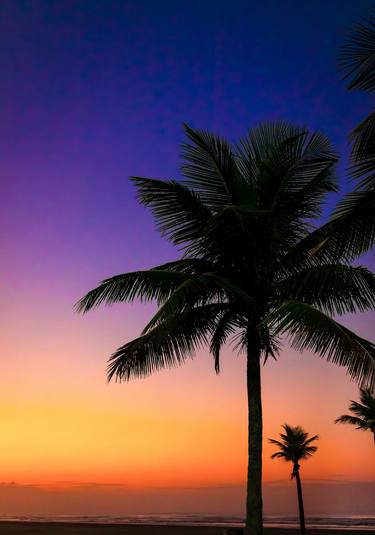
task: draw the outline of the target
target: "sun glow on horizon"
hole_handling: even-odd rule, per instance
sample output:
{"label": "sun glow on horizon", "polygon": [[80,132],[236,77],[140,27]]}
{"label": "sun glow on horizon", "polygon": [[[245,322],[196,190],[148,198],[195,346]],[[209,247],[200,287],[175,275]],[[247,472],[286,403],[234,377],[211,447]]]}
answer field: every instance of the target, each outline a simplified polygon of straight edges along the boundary
{"label": "sun glow on horizon", "polygon": [[[149,379],[125,384],[105,384],[99,370],[93,375],[92,385],[77,380],[67,389],[46,385],[44,393],[36,388],[34,397],[20,389],[12,400],[0,405],[3,438],[0,444],[0,456],[2,460],[1,480],[27,484],[54,484],[58,481],[95,482],[102,484],[122,484],[146,488],[157,486],[175,487],[243,484],[247,462],[247,425],[243,361],[227,351],[223,361],[223,373],[217,377],[213,372],[211,360],[203,353],[180,369],[164,371]],[[375,471],[369,472],[373,449],[369,437],[346,427],[332,424],[334,417],[345,409],[343,393],[329,391],[333,376],[342,383],[348,382],[343,372],[311,356],[302,357],[291,353],[282,355],[279,362],[269,364],[263,369],[264,411],[264,482],[288,480],[290,467],[286,464],[269,460],[273,450],[266,439],[277,435],[283,422],[300,423],[311,433],[320,433],[318,454],[303,464],[303,477],[309,479],[340,479],[357,481],[374,479]],[[306,372],[309,368],[310,383],[297,388],[291,384]],[[320,379],[320,397],[314,399],[316,373],[321,373],[323,367],[326,373],[324,379]],[[281,383],[286,390],[282,400],[276,388]],[[322,409],[329,400],[331,405],[327,416],[322,415]],[[355,449],[356,464],[348,464],[347,460]],[[294,381],[288,377],[290,364],[294,366]]]}

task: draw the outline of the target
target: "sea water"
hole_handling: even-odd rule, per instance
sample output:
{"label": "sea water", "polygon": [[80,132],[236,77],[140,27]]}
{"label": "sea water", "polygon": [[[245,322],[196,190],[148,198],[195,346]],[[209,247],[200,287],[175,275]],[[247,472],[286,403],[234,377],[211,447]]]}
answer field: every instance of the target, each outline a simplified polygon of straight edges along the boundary
{"label": "sea water", "polygon": [[[35,515],[19,515],[9,516],[0,514],[0,520],[6,521],[49,522],[53,521],[74,523],[79,522],[103,524],[149,524],[165,525],[169,524],[178,525],[195,525],[239,527],[243,526],[244,522],[243,518],[232,516],[174,514],[122,515],[50,515],[52,516],[45,515],[41,516]],[[330,529],[375,531],[375,516],[311,516],[306,518],[306,526],[310,529]],[[291,516],[265,516],[264,521],[264,526],[270,527],[299,528],[298,518]]]}

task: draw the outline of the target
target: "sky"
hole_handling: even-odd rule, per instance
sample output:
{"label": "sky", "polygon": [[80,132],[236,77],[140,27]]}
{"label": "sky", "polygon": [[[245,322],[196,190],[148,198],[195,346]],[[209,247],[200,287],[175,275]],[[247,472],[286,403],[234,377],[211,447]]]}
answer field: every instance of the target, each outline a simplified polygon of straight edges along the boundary
{"label": "sky", "polygon": [[[1,308],[0,439],[0,512],[46,512],[56,506],[56,496],[67,493],[72,501],[63,499],[65,513],[82,500],[81,510],[98,510],[104,496],[91,500],[91,488],[114,495],[119,487],[124,494],[123,507],[128,513],[134,492],[149,493],[143,512],[156,507],[155,489],[163,488],[172,509],[181,508],[183,493],[199,488],[206,495],[205,509],[223,510],[216,489],[225,489],[237,505],[236,492],[243,492],[246,468],[246,396],[244,359],[226,348],[220,377],[215,375],[211,357],[203,351],[183,367],[127,384],[105,383],[106,358],[120,345],[138,335],[155,307],[123,304],[96,310],[84,317],[74,314],[73,303],[101,280],[117,273],[150,267],[177,257],[178,252],[158,236],[149,213],[137,203],[129,175],[178,179],[182,123],[211,130],[235,141],[259,121],[279,118],[325,132],[342,156],[338,170],[342,193],[350,188],[346,175],[349,131],[366,115],[373,103],[368,95],[347,91],[337,70],[336,53],[351,23],[365,14],[371,3],[365,0],[300,2],[295,0],[177,2],[168,0],[108,1],[2,0],[0,7],[0,61],[2,66],[0,140]],[[303,425],[310,433],[320,435],[318,453],[304,465],[302,475],[312,489],[311,510],[328,508],[321,489],[336,484],[351,494],[375,481],[372,438],[347,426],[333,426],[333,420],[347,409],[349,400],[357,397],[357,386],[339,369],[310,354],[299,355],[286,346],[277,362],[269,362],[263,370],[264,437],[276,436],[284,422]],[[272,448],[264,444],[264,485],[289,485],[290,466],[270,459]],[[343,319],[356,332],[373,340],[374,313]],[[278,511],[278,500],[270,495],[267,511]],[[30,490],[42,495],[35,503],[27,497]],[[367,255],[362,262],[374,267],[373,256]],[[332,196],[324,213],[328,214],[336,199]]]}

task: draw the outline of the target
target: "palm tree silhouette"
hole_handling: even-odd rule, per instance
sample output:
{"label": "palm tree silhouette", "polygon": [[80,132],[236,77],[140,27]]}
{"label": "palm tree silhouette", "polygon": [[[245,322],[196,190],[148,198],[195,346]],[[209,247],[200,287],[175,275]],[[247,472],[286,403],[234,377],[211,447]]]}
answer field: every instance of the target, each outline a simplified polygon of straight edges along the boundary
{"label": "palm tree silhouette", "polygon": [[150,269],[122,274],[107,279],[77,302],[77,309],[84,313],[101,304],[137,300],[158,302],[159,309],[138,338],[125,343],[109,358],[108,379],[128,380],[149,375],[161,369],[181,365],[198,350],[208,345],[213,358],[216,372],[220,370],[220,350],[225,343],[234,342],[236,348],[245,353],[247,363],[248,423],[248,473],[246,519],[247,531],[255,535],[262,534],[262,437],[261,362],[278,355],[280,335],[289,334],[291,345],[301,351],[307,349],[340,366],[345,366],[350,377],[364,384],[373,384],[375,377],[375,346],[338,323],[332,316],[375,307],[375,276],[367,269],[338,261],[335,248],[321,246],[314,252],[310,234],[321,211],[321,204],[327,193],[337,189],[333,171],[337,158],[328,140],[320,133],[309,134],[306,130],[281,122],[260,124],[235,146],[210,133],[185,126],[187,141],[183,146],[182,181],[133,177],[139,200],[152,211],[161,234],[181,249],[182,258]]}
{"label": "palm tree silhouette", "polygon": [[[351,153],[349,172],[356,182],[355,190],[347,194],[339,204],[330,223],[336,242],[340,245],[342,240],[347,241],[351,239],[356,246],[364,251],[370,249],[375,241],[375,109],[351,132],[350,139],[352,148]],[[339,65],[348,84],[348,90],[360,90],[372,93],[375,92],[375,12],[373,8],[365,19],[355,24],[347,36],[346,41],[341,48],[339,56]]]}
{"label": "palm tree silhouette", "polygon": [[305,535],[305,523],[303,499],[300,472],[300,461],[308,458],[317,451],[317,447],[310,445],[319,438],[318,434],[308,439],[308,435],[301,426],[292,427],[285,423],[283,426],[285,433],[279,433],[281,441],[272,439],[268,442],[277,446],[281,449],[273,454],[270,458],[280,458],[287,462],[293,462],[293,468],[291,477],[296,479],[298,502],[301,535]]}
{"label": "palm tree silhouette", "polygon": [[375,443],[375,398],[370,389],[360,389],[360,403],[352,400],[349,409],[354,415],[343,415],[336,419],[334,423],[349,424],[356,426],[356,428],[365,431],[370,431],[373,435],[374,441]]}
{"label": "palm tree silhouette", "polygon": [[[343,259],[343,253],[348,261],[371,249],[375,242],[375,109],[350,133],[351,151],[349,173],[355,181],[354,190],[345,195],[339,203],[327,223],[311,234],[310,239],[312,252],[322,247],[322,254],[328,248],[333,258],[335,250],[338,258]],[[375,92],[375,11],[373,7],[367,17],[354,25],[339,53],[339,66],[344,79],[348,80],[348,89],[365,91],[371,93]]]}

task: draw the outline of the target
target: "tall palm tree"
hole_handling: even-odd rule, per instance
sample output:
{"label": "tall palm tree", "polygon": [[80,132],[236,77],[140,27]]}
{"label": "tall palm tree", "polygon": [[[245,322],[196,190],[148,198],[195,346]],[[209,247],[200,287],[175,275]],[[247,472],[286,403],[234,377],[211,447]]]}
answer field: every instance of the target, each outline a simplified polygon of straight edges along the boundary
{"label": "tall palm tree", "polygon": [[151,210],[161,233],[181,249],[181,258],[151,269],[122,274],[106,279],[77,303],[78,311],[85,312],[101,304],[135,300],[156,301],[159,308],[139,337],[124,344],[109,358],[108,377],[123,380],[147,376],[161,369],[180,365],[197,350],[208,345],[213,358],[216,372],[220,370],[220,350],[225,343],[232,341],[237,349],[245,354],[247,363],[248,423],[248,473],[246,526],[249,533],[260,535],[262,531],[262,457],[261,363],[278,354],[280,337],[288,332],[291,345],[300,350],[308,349],[326,359],[346,368],[350,377],[364,384],[373,384],[375,379],[375,346],[338,323],[331,315],[375,308],[375,276],[365,268],[314,257],[308,236],[321,212],[321,204],[327,193],[336,190],[334,168],[337,158],[328,140],[320,133],[309,134],[306,130],[280,121],[258,125],[236,145],[232,146],[225,140],[210,133],[185,127],[187,141],[183,146],[182,180],[162,180],[133,177],[139,200]]}
{"label": "tall palm tree", "polygon": [[291,477],[296,479],[299,514],[301,535],[305,535],[305,523],[303,498],[300,474],[300,461],[308,458],[317,451],[317,447],[310,445],[319,438],[318,434],[308,439],[309,435],[300,426],[292,427],[285,423],[283,426],[285,433],[279,433],[281,440],[269,439],[269,443],[276,445],[281,449],[272,455],[271,458],[280,458],[287,462],[293,462],[293,468]]}
{"label": "tall palm tree", "polygon": [[349,409],[354,415],[343,415],[336,419],[334,423],[349,424],[356,426],[356,428],[365,431],[370,431],[373,435],[374,441],[375,443],[375,398],[370,389],[360,389],[360,403],[352,400]]}

